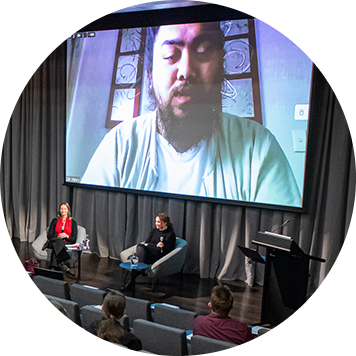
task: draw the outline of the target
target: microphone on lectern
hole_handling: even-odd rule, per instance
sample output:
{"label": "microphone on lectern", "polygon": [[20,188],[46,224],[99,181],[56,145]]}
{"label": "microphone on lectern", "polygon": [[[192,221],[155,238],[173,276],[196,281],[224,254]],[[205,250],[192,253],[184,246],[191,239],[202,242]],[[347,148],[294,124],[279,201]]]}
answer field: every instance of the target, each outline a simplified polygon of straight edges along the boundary
{"label": "microphone on lectern", "polygon": [[285,222],[272,231],[270,232],[272,233],[276,231],[282,227],[290,222],[290,219],[287,219]]}

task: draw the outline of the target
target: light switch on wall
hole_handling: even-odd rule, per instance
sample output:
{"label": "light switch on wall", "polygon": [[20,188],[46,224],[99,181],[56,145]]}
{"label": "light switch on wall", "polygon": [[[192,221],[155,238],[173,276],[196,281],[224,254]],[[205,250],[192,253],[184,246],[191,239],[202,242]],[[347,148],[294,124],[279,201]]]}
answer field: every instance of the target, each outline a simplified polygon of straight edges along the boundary
{"label": "light switch on wall", "polygon": [[303,130],[297,129],[292,131],[293,137],[294,152],[305,152],[306,148],[306,130]]}
{"label": "light switch on wall", "polygon": [[295,104],[295,108],[294,119],[297,120],[308,120],[309,110],[309,105],[305,104],[301,105],[302,104],[297,104],[296,106]]}

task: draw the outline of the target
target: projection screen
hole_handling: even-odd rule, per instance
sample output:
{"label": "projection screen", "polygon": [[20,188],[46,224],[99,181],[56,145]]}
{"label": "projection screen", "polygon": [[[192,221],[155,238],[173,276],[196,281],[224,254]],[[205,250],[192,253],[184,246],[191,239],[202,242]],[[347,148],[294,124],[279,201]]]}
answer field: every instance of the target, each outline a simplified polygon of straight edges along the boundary
{"label": "projection screen", "polygon": [[250,203],[297,208],[303,208],[309,111],[313,63],[291,40],[258,19],[232,19],[214,22],[175,24],[152,28],[142,27],[82,32],[75,34],[67,40],[67,105],[65,183],[103,189],[123,189],[147,194],[160,194],[233,203]]}

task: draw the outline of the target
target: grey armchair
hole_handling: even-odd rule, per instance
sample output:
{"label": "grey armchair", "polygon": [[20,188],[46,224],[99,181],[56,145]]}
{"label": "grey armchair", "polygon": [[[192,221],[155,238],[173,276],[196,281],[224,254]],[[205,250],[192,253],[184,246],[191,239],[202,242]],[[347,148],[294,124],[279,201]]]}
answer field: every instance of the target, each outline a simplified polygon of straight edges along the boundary
{"label": "grey armchair", "polygon": [[[33,241],[32,246],[33,252],[36,259],[41,260],[50,261],[51,259],[52,250],[50,249],[45,249],[43,252],[42,248],[46,241],[47,241],[47,237],[48,227]],[[86,229],[83,227],[78,225],[78,227],[77,238],[76,243],[83,243],[86,237]],[[77,262],[78,258],[78,254],[76,253],[71,253],[74,251],[68,251],[68,252],[71,257],[69,261],[66,261],[70,264]]]}
{"label": "grey armchair", "polygon": [[[184,239],[177,237],[176,240],[174,250],[169,253],[161,258],[153,264],[149,266],[147,270],[148,276],[154,278],[155,281],[162,277],[167,276],[181,272],[185,261],[187,249],[187,243]],[[127,262],[129,256],[133,254],[136,250],[137,244],[119,253],[120,257],[123,262]]]}

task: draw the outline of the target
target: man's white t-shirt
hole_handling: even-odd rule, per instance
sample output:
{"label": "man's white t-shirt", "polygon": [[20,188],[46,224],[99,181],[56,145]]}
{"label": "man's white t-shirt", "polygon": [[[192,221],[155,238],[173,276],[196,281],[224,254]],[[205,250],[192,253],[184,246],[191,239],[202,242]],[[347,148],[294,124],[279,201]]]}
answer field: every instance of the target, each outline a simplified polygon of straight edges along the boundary
{"label": "man's white t-shirt", "polygon": [[197,195],[201,195],[202,183],[202,179],[206,168],[207,152],[207,145],[204,139],[187,151],[182,153],[177,152],[171,144],[157,132],[156,137],[156,156],[159,175],[155,189],[157,191],[161,191],[179,194]]}

